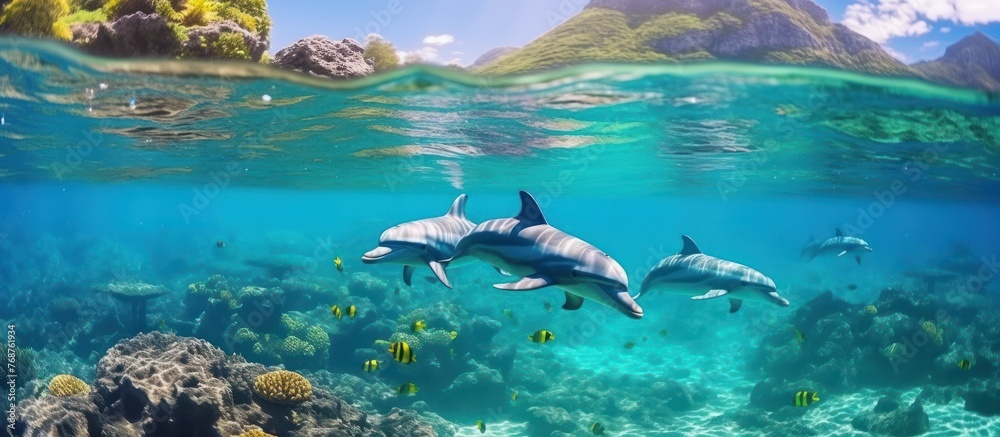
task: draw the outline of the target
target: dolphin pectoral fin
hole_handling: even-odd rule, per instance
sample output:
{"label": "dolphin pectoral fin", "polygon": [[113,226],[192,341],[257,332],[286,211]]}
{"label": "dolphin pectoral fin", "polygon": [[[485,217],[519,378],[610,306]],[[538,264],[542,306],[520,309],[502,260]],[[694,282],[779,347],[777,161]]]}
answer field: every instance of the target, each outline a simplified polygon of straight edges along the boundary
{"label": "dolphin pectoral fin", "polygon": [[404,283],[408,286],[412,286],[411,281],[414,270],[415,272],[415,267],[409,265],[405,265],[403,271],[403,277]]}
{"label": "dolphin pectoral fin", "polygon": [[729,313],[734,313],[738,311],[741,307],[743,301],[740,299],[733,298],[729,298],[730,304],[730,308]]}
{"label": "dolphin pectoral fin", "polygon": [[[441,281],[445,286],[449,288],[453,288],[448,279],[445,272],[445,264],[441,264],[443,262],[431,261],[427,263],[439,281]],[[445,260],[444,263],[448,263]]]}
{"label": "dolphin pectoral fin", "polygon": [[512,291],[528,291],[537,289],[552,285],[554,285],[548,277],[532,275],[531,276],[527,276],[516,282],[508,283],[494,284],[493,286],[498,289]]}
{"label": "dolphin pectoral fin", "polygon": [[725,295],[729,292],[727,290],[715,289],[707,292],[706,294],[698,296],[694,296],[690,299],[694,300],[698,300],[709,299],[720,297]]}
{"label": "dolphin pectoral fin", "polygon": [[566,300],[562,308],[566,310],[572,311],[577,310],[582,306],[584,300],[582,297],[571,294],[569,292],[565,292],[565,296]]}
{"label": "dolphin pectoral fin", "polygon": [[846,254],[848,252],[845,250],[841,252],[836,256],[839,257],[840,257]]}
{"label": "dolphin pectoral fin", "polygon": [[503,270],[498,267],[494,267],[496,271],[500,274],[504,276],[513,276],[512,274]]}
{"label": "dolphin pectoral fin", "polygon": [[861,263],[861,259],[860,255],[857,255],[854,257],[858,265],[862,264]]}

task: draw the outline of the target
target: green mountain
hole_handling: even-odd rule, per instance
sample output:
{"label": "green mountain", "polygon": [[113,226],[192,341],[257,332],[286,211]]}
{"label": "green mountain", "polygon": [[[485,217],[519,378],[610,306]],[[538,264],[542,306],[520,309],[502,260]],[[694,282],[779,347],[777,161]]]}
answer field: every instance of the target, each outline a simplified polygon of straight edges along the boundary
{"label": "green mountain", "polygon": [[940,58],[933,61],[923,62],[912,65],[922,76],[935,82],[952,85],[965,86],[1000,92],[1000,44],[980,32],[976,32],[947,48],[945,54]]}
{"label": "green mountain", "polygon": [[662,62],[719,59],[766,63],[825,66],[886,75],[916,75],[912,69],[890,56],[876,43],[840,24],[832,22],[824,9],[809,0],[593,0],[583,11],[522,48],[477,69],[478,73],[501,75],[543,70],[585,62]]}

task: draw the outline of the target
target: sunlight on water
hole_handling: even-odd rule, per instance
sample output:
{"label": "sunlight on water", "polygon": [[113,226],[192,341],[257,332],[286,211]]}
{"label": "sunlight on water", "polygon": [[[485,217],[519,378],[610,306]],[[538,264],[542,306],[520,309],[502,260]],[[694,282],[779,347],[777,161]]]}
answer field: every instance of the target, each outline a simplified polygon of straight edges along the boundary
{"label": "sunlight on water", "polygon": [[[593,435],[596,422],[610,435],[867,435],[868,431],[987,436],[997,429],[1000,363],[996,285],[1000,180],[1000,100],[997,95],[821,69],[712,63],[681,65],[593,65],[519,77],[479,77],[444,69],[412,68],[355,81],[323,81],[255,65],[95,59],[49,43],[0,38],[0,320],[10,327],[8,348],[16,354],[14,436],[83,424],[136,436],[153,428],[170,435],[236,435],[254,425],[281,437],[323,432],[441,435]],[[311,400],[293,405],[277,402],[253,383],[266,369],[292,369],[311,383]],[[578,249],[582,266],[557,278],[496,261],[508,250],[520,264],[549,261],[538,247]],[[527,244],[507,242],[496,229],[537,230],[545,222],[594,246],[551,232]],[[641,320],[624,308],[655,266],[668,285],[641,293]],[[49,381],[63,373],[81,379],[87,396],[59,397]],[[206,399],[219,393],[226,407],[210,418],[182,396]],[[521,291],[496,289],[521,277],[556,285]],[[422,251],[415,272],[387,262],[408,256],[400,247]],[[457,246],[498,266],[449,260]],[[389,352],[394,342],[408,343],[414,362]],[[795,406],[799,391],[818,392],[815,404]],[[392,228],[402,222],[444,216],[441,223]],[[134,336],[150,331],[206,340],[210,345],[164,336]],[[659,262],[679,253],[698,268]],[[452,202],[468,193],[464,223]],[[518,225],[500,221],[469,232],[474,224],[518,216]],[[544,329],[554,334],[550,342],[528,340]],[[533,193],[537,206],[518,197],[521,189]],[[420,231],[439,241],[414,240]],[[401,396],[410,381],[419,389]],[[585,296],[575,311],[572,296]]]}

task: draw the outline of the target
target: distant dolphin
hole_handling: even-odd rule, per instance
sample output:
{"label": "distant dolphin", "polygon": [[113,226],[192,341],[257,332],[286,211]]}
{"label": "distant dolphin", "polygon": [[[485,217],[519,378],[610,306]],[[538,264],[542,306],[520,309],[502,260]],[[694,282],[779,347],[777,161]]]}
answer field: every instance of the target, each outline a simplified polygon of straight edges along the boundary
{"label": "distant dolphin", "polygon": [[789,307],[789,302],[778,294],[773,281],[758,271],[744,265],[703,254],[693,240],[686,235],[682,235],[683,247],[679,253],[662,259],[647,275],[641,285],[640,296],[651,290],[660,289],[668,293],[688,295],[695,300],[707,299],[728,296],[730,303],[730,313],[738,312],[744,300],[769,302],[782,307]]}
{"label": "distant dolphin", "polygon": [[[586,297],[636,319],[643,317],[643,310],[636,304],[627,291],[628,280],[624,270],[613,258],[594,246],[549,225],[533,197],[525,191],[520,191],[521,210],[515,218],[488,220],[478,225],[459,242],[452,259],[440,262],[447,267],[456,260],[474,258],[487,262],[503,273],[523,278],[515,282],[495,284],[495,288],[514,291],[525,291],[554,286],[564,290],[566,301],[562,308],[569,310],[578,310]],[[445,275],[439,275],[445,285],[451,287]]]}
{"label": "distant dolphin", "polygon": [[442,282],[446,282],[443,267],[437,262],[451,257],[460,239],[476,226],[465,216],[466,193],[456,197],[447,215],[403,223],[385,230],[380,237],[379,246],[363,255],[362,262],[367,264],[392,263],[404,265],[403,277],[406,284],[411,286],[411,279],[416,266],[427,265]]}
{"label": "distant dolphin", "polygon": [[802,252],[802,257],[808,257],[808,262],[820,255],[834,255],[840,257],[846,254],[854,254],[854,258],[859,265],[861,264],[861,255],[873,251],[866,241],[856,237],[844,236],[841,230],[837,228],[835,236],[822,242],[816,241],[808,245]]}

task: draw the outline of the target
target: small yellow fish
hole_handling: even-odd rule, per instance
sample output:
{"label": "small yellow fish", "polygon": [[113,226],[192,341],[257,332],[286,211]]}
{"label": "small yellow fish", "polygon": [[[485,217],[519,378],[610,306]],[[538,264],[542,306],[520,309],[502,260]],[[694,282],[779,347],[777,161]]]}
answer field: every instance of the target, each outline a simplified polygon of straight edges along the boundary
{"label": "small yellow fish", "polygon": [[486,429],[486,427],[485,423],[481,420],[479,420],[476,425],[477,429],[482,433],[485,433]]}
{"label": "small yellow fish", "polygon": [[410,364],[416,362],[415,355],[412,349],[408,343],[399,341],[391,344],[388,352],[392,353],[394,359],[398,362],[405,364]]}
{"label": "small yellow fish", "polygon": [[455,340],[458,336],[458,332],[456,331],[451,331],[449,335],[451,340]]}
{"label": "small yellow fish", "polygon": [[547,330],[538,330],[533,334],[528,337],[530,341],[538,343],[545,343],[549,341],[554,340],[555,338],[553,333]]}
{"label": "small yellow fish", "polygon": [[451,348],[449,352],[450,357],[453,361],[457,356],[457,354],[455,350],[455,349]]}
{"label": "small yellow fish", "polygon": [[820,401],[818,392],[804,390],[796,393],[793,405],[797,407],[804,407],[808,406],[813,403]]}
{"label": "small yellow fish", "polygon": [[333,261],[336,268],[342,275],[344,271],[343,260],[338,256]]}
{"label": "small yellow fish", "polygon": [[871,315],[875,315],[878,313],[877,308],[873,305],[869,305],[864,308],[865,312]]}
{"label": "small yellow fish", "polygon": [[350,305],[347,309],[347,313],[349,317],[354,318],[356,315],[357,309],[355,305]]}
{"label": "small yellow fish", "polygon": [[427,325],[426,324],[423,320],[417,320],[411,324],[411,330],[413,333],[417,333],[421,332],[425,329]]}
{"label": "small yellow fish", "polygon": [[379,363],[377,360],[373,359],[369,360],[364,363],[363,368],[365,371],[370,373],[373,372],[379,368]]}
{"label": "small yellow fish", "polygon": [[958,367],[962,370],[970,370],[972,366],[972,363],[967,359],[963,359],[958,362]]}
{"label": "small yellow fish", "polygon": [[799,343],[803,343],[805,340],[805,336],[804,332],[794,327],[793,332],[795,338]]}
{"label": "small yellow fish", "polygon": [[605,428],[604,427],[600,422],[595,422],[595,423],[591,425],[590,430],[594,435],[604,435]]}
{"label": "small yellow fish", "polygon": [[513,311],[510,309],[504,309],[503,311],[503,315],[513,320],[515,317]]}
{"label": "small yellow fish", "polygon": [[408,382],[403,384],[397,388],[397,392],[401,395],[409,395],[416,394],[420,389],[412,382]]}
{"label": "small yellow fish", "polygon": [[515,389],[512,394],[511,399],[512,402],[517,400],[518,394],[518,393]]}
{"label": "small yellow fish", "polygon": [[339,306],[337,305],[332,305],[330,308],[332,314],[335,318],[340,319],[342,318],[342,312]]}

